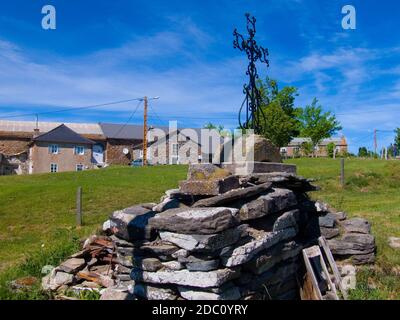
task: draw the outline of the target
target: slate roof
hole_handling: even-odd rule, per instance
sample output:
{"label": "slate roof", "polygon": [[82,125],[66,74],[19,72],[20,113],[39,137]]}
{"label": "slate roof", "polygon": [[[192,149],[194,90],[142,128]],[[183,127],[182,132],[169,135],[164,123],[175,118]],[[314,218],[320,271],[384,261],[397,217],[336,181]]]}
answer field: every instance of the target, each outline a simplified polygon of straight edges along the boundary
{"label": "slate roof", "polygon": [[[48,132],[59,126],[63,124],[79,134],[92,135],[102,135],[103,133],[98,123],[66,123],[55,122],[39,121],[38,126],[41,133]],[[36,121],[20,121],[0,120],[0,132],[7,132],[16,134],[20,132],[32,133],[36,127]]]}
{"label": "slate roof", "polygon": [[54,142],[63,143],[86,144],[95,144],[95,142],[84,137],[74,131],[65,125],[63,124],[59,126],[48,132],[33,138],[33,141]]}
{"label": "slate roof", "polygon": [[[108,123],[99,123],[100,126],[106,138],[113,139],[136,140],[143,140],[143,125],[128,125]],[[161,127],[157,126],[157,128],[161,129],[168,134],[168,127]],[[148,128],[152,127],[149,124]]]}
{"label": "slate roof", "polygon": [[[333,143],[334,143],[337,145],[342,145],[343,143],[342,139],[337,137],[335,137],[331,138],[324,139],[318,144],[321,146],[327,145],[332,142]],[[300,146],[302,143],[307,142],[311,142],[311,139],[309,138],[297,137],[298,138],[294,138],[290,141],[289,146]]]}

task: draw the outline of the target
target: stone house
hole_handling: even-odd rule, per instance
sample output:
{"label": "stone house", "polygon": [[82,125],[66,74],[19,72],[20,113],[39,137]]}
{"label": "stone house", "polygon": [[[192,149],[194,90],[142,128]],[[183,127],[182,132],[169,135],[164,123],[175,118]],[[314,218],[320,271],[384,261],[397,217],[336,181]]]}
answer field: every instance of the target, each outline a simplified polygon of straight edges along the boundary
{"label": "stone house", "polygon": [[29,173],[61,172],[70,171],[81,171],[93,168],[93,146],[97,143],[80,135],[63,124],[48,132],[34,137],[33,136],[29,154]]}
{"label": "stone house", "polygon": [[29,150],[29,146],[31,139],[31,134],[24,132],[20,132],[16,135],[6,131],[0,129],[0,175],[19,174],[24,174],[28,173],[28,167],[27,163]]}
{"label": "stone house", "polygon": [[105,161],[107,164],[128,165],[135,159],[140,158],[141,153],[136,151],[140,148],[143,141],[143,126],[139,125],[127,125],[107,123],[100,123],[99,125],[106,139],[105,154]]}
{"label": "stone house", "polygon": [[[340,153],[344,153],[348,151],[348,145],[345,137],[343,136],[341,137],[336,137],[324,139],[316,146],[315,151],[315,155],[318,157],[328,157],[328,151],[327,146],[332,142],[335,146],[336,152],[340,154]],[[303,138],[299,137],[297,138],[293,138],[289,145],[285,147],[281,148],[281,154],[286,157],[295,157],[306,156],[301,146],[305,143],[310,143],[312,139],[308,138]]]}
{"label": "stone house", "polygon": [[201,137],[198,129],[178,129],[170,133],[167,128],[158,128],[156,129],[150,129],[150,140],[147,157],[150,163],[155,164],[182,164],[197,163],[201,162],[202,157],[201,150],[201,145],[198,141],[197,137]]}

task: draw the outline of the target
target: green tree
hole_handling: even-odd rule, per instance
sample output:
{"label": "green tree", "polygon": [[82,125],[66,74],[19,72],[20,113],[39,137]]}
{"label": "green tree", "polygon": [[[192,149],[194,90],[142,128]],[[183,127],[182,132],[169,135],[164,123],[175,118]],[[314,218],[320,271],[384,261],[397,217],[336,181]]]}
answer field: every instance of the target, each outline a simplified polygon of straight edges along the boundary
{"label": "green tree", "polygon": [[358,151],[358,157],[368,157],[369,155],[369,153],[366,147],[360,147]]}
{"label": "green tree", "polygon": [[336,146],[333,142],[331,142],[326,146],[328,155],[331,159],[332,157],[333,159],[334,153]]}
{"label": "green tree", "polygon": [[263,135],[278,147],[282,147],[288,145],[292,138],[298,135],[299,131],[299,122],[295,116],[298,112],[294,105],[295,97],[298,96],[296,87],[285,87],[280,91],[276,81],[266,77],[265,81],[258,80],[258,85],[262,99],[262,107],[266,120],[263,130]]}
{"label": "green tree", "polygon": [[222,136],[229,136],[231,134],[229,130],[225,130],[223,125],[219,125],[217,126],[210,122],[207,123],[207,124],[203,126],[204,129],[208,129],[212,130],[213,129],[217,130],[218,133]]}
{"label": "green tree", "polygon": [[323,112],[322,106],[318,105],[318,101],[315,97],[311,104],[306,106],[299,115],[300,124],[300,134],[305,137],[309,137],[311,141],[314,148],[319,144],[321,140],[331,137],[335,133],[342,128],[339,122],[334,115],[329,112]]}
{"label": "green tree", "polygon": [[312,143],[310,142],[303,142],[300,147],[302,151],[302,153],[306,156],[307,156],[311,155],[314,151],[314,147]]}
{"label": "green tree", "polygon": [[395,131],[396,137],[395,135],[394,143],[398,146],[396,147],[400,148],[400,128],[396,128]]}

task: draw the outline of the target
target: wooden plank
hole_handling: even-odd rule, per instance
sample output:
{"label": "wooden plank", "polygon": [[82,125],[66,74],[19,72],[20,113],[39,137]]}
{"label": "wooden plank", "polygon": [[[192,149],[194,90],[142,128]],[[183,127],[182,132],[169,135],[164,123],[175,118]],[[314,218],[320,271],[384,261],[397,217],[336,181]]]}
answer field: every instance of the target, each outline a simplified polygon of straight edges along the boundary
{"label": "wooden plank", "polygon": [[335,278],[335,282],[339,289],[342,295],[345,300],[348,298],[347,292],[343,286],[341,276],[329,247],[325,238],[321,236],[318,240],[320,245],[325,253],[326,256],[329,264],[333,272],[334,278]]}
{"label": "wooden plank", "polygon": [[315,295],[316,300],[323,300],[322,295],[319,288],[317,279],[315,277],[314,271],[309,259],[310,258],[309,254],[310,254],[312,258],[316,252],[317,248],[319,250],[319,246],[312,246],[314,247],[307,248],[302,250],[304,260],[307,272],[307,276],[310,280],[314,289],[314,294],[311,293],[310,296],[311,297]]}
{"label": "wooden plank", "polygon": [[339,297],[338,297],[335,285],[332,281],[331,278],[331,276],[328,270],[321,252],[320,258],[320,262],[322,267],[325,274],[326,279],[329,285],[332,296],[333,294],[334,300],[339,300]]}

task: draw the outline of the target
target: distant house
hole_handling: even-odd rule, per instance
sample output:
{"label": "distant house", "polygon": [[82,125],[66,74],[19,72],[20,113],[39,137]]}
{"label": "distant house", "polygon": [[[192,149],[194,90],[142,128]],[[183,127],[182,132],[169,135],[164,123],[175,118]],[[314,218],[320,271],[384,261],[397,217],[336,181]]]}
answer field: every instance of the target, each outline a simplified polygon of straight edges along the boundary
{"label": "distant house", "polygon": [[0,175],[20,174],[24,174],[28,173],[28,163],[29,145],[31,141],[32,135],[28,133],[22,132],[15,133],[1,130],[0,126]]}
{"label": "distant house", "polygon": [[30,149],[29,157],[30,161],[29,168],[29,173],[61,172],[70,171],[81,171],[93,168],[93,146],[97,143],[80,135],[63,124],[48,132],[34,137],[33,137]]}
{"label": "distant house", "polygon": [[[143,125],[135,125],[104,123],[68,123],[21,121],[10,121],[0,120],[0,175],[71,171],[112,164],[129,165],[134,159],[143,159]],[[201,154],[201,129],[185,129],[179,128],[174,132],[170,133],[168,127],[160,127],[154,128],[149,124],[148,134],[150,132],[152,137],[148,142],[147,160],[154,164],[178,164],[197,163],[205,159],[209,159],[211,151]]]}
{"label": "distant house", "polygon": [[138,150],[141,146],[143,141],[143,126],[139,125],[129,125],[106,123],[98,123],[106,139],[105,156],[105,163],[110,164],[126,165],[135,159],[140,158],[141,154]]}
{"label": "distant house", "polygon": [[[344,136],[340,137],[336,137],[332,138],[324,139],[316,146],[315,151],[315,155],[319,157],[328,157],[328,152],[327,148],[328,144],[333,143],[335,147],[337,153],[343,153],[348,151],[348,145],[346,140]],[[297,137],[292,139],[288,146],[281,148],[281,153],[285,156],[290,157],[305,156],[302,146],[305,143],[310,143],[312,139],[308,138]]]}

